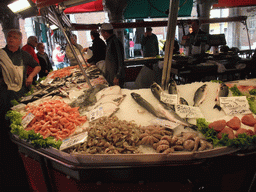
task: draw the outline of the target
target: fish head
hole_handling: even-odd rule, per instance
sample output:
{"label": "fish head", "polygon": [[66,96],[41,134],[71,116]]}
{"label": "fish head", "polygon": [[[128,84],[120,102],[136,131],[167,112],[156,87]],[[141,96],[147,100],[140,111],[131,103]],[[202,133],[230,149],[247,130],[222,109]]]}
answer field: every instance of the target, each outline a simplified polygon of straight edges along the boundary
{"label": "fish head", "polygon": [[177,84],[176,83],[172,78],[169,82],[168,87],[168,93],[171,94],[177,94]]}
{"label": "fish head", "polygon": [[136,100],[141,97],[140,95],[134,92],[131,93],[132,98]]}
{"label": "fish head", "polygon": [[160,100],[160,96],[162,91],[164,91],[162,89],[158,84],[154,82],[150,87],[151,89],[151,91],[156,98]]}
{"label": "fish head", "polygon": [[225,83],[221,83],[220,87],[219,96],[222,97],[227,97],[229,93],[229,88]]}

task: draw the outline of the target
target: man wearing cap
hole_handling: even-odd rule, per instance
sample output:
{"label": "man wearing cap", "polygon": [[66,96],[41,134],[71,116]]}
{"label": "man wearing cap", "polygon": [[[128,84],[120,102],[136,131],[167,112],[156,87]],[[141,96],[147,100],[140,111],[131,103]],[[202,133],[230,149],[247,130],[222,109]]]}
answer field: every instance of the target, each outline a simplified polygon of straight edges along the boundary
{"label": "man wearing cap", "polygon": [[109,23],[103,23],[100,30],[101,34],[106,41],[107,44],[105,62],[105,70],[104,76],[110,85],[118,85],[123,88],[125,75],[124,62],[124,48],[122,43],[116,36],[113,32],[113,26]]}
{"label": "man wearing cap", "polygon": [[147,26],[146,31],[142,37],[141,43],[141,47],[143,55],[143,57],[154,57],[158,55],[159,53],[158,39],[156,35],[153,33],[152,32],[152,28]]}

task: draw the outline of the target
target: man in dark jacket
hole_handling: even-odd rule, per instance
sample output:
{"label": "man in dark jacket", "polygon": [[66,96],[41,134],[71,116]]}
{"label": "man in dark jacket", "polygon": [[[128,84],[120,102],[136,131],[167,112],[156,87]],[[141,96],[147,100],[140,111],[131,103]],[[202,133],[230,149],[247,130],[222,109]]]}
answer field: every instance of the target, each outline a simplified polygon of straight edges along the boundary
{"label": "man in dark jacket", "polygon": [[124,62],[124,48],[122,43],[116,36],[113,32],[113,26],[109,23],[103,23],[101,27],[101,34],[106,41],[107,43],[106,54],[105,61],[105,65],[106,71],[104,75],[106,79],[111,86],[114,85],[118,85],[123,88],[125,75]]}
{"label": "man in dark jacket", "polygon": [[86,61],[91,64],[95,64],[102,60],[105,60],[106,52],[106,45],[104,41],[100,38],[100,34],[97,31],[93,30],[90,32],[91,38],[93,43],[91,47],[87,48],[86,49],[85,47],[83,51],[85,52],[89,49],[91,49],[93,53],[93,56],[89,59]]}

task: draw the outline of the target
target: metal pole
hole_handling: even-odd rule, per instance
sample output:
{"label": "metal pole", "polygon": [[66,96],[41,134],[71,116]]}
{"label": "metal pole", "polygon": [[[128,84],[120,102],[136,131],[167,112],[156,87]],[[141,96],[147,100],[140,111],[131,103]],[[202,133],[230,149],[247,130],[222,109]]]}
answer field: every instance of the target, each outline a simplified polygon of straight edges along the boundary
{"label": "metal pole", "polygon": [[251,46],[249,34],[249,31],[246,20],[244,20],[243,23],[246,27],[247,34],[249,46],[250,51],[251,50]]}
{"label": "metal pole", "polygon": [[167,86],[170,79],[171,68],[173,52],[175,36],[175,31],[177,23],[178,10],[179,6],[179,0],[170,0],[169,12],[168,19],[167,37],[165,49],[164,63],[162,79],[162,87],[164,90],[167,89]]}
{"label": "metal pole", "polygon": [[52,6],[49,7],[49,8],[52,12],[58,23],[58,26],[62,31],[67,41],[67,42],[69,45],[75,57],[78,62],[80,68],[84,76],[86,81],[91,89],[92,87],[92,86],[89,79],[86,74],[85,69],[83,67],[81,62],[78,57],[76,53],[68,36],[66,33],[66,31],[62,25],[62,24],[59,17],[56,13],[56,11],[54,7]]}

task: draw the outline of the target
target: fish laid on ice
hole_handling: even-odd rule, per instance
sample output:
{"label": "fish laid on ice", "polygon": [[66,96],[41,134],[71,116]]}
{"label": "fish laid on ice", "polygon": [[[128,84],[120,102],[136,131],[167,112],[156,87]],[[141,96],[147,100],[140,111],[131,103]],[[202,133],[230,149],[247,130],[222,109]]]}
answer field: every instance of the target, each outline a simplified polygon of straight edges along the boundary
{"label": "fish laid on ice", "polygon": [[98,102],[102,97],[104,97],[106,95],[110,95],[115,94],[113,95],[120,94],[121,94],[121,87],[116,85],[112,86],[105,88],[100,91],[95,95]]}
{"label": "fish laid on ice", "polygon": [[107,103],[113,103],[118,106],[119,106],[121,102],[122,102],[126,95],[118,94],[114,95],[107,95],[101,98],[100,100],[96,102],[94,106],[91,107],[94,108],[95,108],[102,104]]}
{"label": "fish laid on ice", "polygon": [[[119,110],[119,107],[113,103],[109,103],[111,102],[102,104],[96,108],[98,114],[99,113],[103,113],[98,116],[104,117],[103,116],[109,117],[112,116],[115,112]],[[89,118],[93,120],[91,117]]]}
{"label": "fish laid on ice", "polygon": [[193,98],[194,104],[193,106],[197,107],[201,104],[202,104],[206,97],[208,89],[207,88],[207,84],[205,84],[203,85],[197,89],[194,95],[194,100]]}
{"label": "fish laid on ice", "polygon": [[180,97],[179,102],[179,104],[185,105],[189,105],[187,101],[182,97]]}
{"label": "fish laid on ice", "polygon": [[171,94],[178,94],[178,91],[176,82],[171,78],[169,83],[168,86],[168,93]]}
{"label": "fish laid on ice", "polygon": [[152,114],[157,117],[160,117],[158,113],[152,105],[138,94],[133,92],[132,91],[131,95],[134,100],[142,107],[146,109],[146,110]]}
{"label": "fish laid on ice", "polygon": [[217,95],[215,99],[216,103],[214,107],[213,106],[214,110],[216,107],[220,112],[221,108],[220,105],[219,97],[227,97],[229,93],[229,88],[225,83],[221,83],[218,88],[217,91]]}
{"label": "fish laid on ice", "polygon": [[166,117],[166,119],[171,121],[182,125],[186,127],[189,127],[196,130],[197,128],[197,126],[189,123],[179,116],[176,112],[171,109],[166,109],[161,105],[160,104],[157,106],[157,110],[165,119]]}
{"label": "fish laid on ice", "polygon": [[91,88],[84,91],[84,94],[81,95],[75,100],[71,103],[70,104],[71,107],[80,107],[79,110],[81,112],[85,111],[89,105],[90,106],[93,105],[97,102],[96,95],[99,91],[105,88],[106,88],[106,86],[101,84],[98,84]]}
{"label": "fish laid on ice", "polygon": [[150,85],[151,91],[152,93],[159,102],[165,107],[172,108],[170,109],[175,110],[175,106],[167,103],[165,103],[162,101],[161,100],[161,95],[163,91],[163,89],[158,84],[154,82],[151,86]]}

